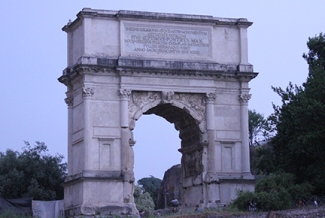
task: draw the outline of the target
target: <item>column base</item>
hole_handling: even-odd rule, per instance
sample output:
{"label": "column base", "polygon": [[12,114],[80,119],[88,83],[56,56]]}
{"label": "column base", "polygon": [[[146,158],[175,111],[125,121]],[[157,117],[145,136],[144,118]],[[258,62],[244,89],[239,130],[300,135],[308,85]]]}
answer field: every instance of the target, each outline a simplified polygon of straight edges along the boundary
{"label": "column base", "polygon": [[112,204],[108,205],[98,206],[92,205],[94,204],[85,203],[85,204],[72,207],[68,208],[65,209],[65,217],[77,218],[82,217],[108,216],[129,217],[136,217],[136,218],[140,217],[138,212],[134,204],[128,204],[120,205],[116,204],[116,205]]}

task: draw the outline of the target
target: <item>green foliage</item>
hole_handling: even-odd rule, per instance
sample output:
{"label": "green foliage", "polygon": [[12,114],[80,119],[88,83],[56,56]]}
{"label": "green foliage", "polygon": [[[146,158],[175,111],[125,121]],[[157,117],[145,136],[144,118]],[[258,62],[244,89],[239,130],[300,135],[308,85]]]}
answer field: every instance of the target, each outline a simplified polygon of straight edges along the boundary
{"label": "green foliage", "polygon": [[151,176],[149,177],[143,178],[139,180],[138,179],[138,184],[142,186],[145,191],[145,192],[149,193],[153,200],[155,204],[155,209],[157,209],[158,194],[162,181],[161,179]]}
{"label": "green foliage", "polygon": [[315,188],[315,193],[321,195],[325,195],[325,170],[325,151],[323,142],[325,141],[325,47],[325,38],[322,33],[317,36],[309,39],[307,45],[310,53],[302,55],[309,65],[309,73],[306,81],[302,86],[292,85],[290,82],[288,87],[284,90],[280,88],[271,87],[281,98],[282,102],[282,106],[277,106],[273,105],[274,112],[269,118],[269,123],[271,123],[276,134],[271,141],[273,148],[274,156],[273,163],[275,164],[274,168],[283,170],[296,175],[297,183],[310,182]]}
{"label": "green foliage", "polygon": [[266,174],[270,172],[276,172],[277,170],[276,165],[274,162],[274,153],[272,147],[269,143],[267,143],[256,147],[250,147],[251,151],[251,162],[252,172],[254,172],[254,175],[258,175],[258,174],[262,175]]}
{"label": "green foliage", "polygon": [[231,203],[240,210],[248,210],[249,202],[255,202],[257,209],[262,211],[277,210],[287,209],[291,207],[295,203],[297,199],[306,197],[311,195],[312,188],[310,184],[304,184],[298,185],[294,183],[295,179],[292,174],[282,172],[278,172],[278,173],[270,175],[259,180],[256,185],[256,193],[240,191],[238,194],[238,198]]}
{"label": "green foliage", "polygon": [[153,211],[155,206],[152,198],[149,193],[144,191],[140,186],[135,186],[134,195],[134,200],[137,208],[139,212],[144,211],[146,215],[152,214]]}
{"label": "green foliage", "polygon": [[63,184],[66,173],[67,163],[61,163],[63,159],[63,155],[58,155],[52,156],[46,153],[48,150],[46,145],[42,142],[36,142],[36,145],[32,146],[27,142],[25,142],[25,146],[22,153],[8,149],[5,153],[0,152],[0,195],[5,198],[10,198],[33,197],[34,200],[54,200],[63,199]]}
{"label": "green foliage", "polygon": [[9,210],[2,212],[1,210],[0,217],[1,218],[23,218],[21,217],[28,218],[32,218],[32,216],[29,216],[16,214],[13,212]]}
{"label": "green foliage", "polygon": [[259,134],[263,134],[263,136],[266,136],[265,126],[266,124],[266,120],[262,114],[258,113],[254,110],[248,110],[249,128],[249,144],[252,145],[253,145],[256,140],[257,142],[257,137]]}

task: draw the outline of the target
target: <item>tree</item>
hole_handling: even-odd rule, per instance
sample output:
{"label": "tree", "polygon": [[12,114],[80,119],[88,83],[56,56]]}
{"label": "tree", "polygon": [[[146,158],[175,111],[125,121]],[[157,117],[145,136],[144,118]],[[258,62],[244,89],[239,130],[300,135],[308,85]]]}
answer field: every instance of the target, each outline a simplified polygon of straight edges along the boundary
{"label": "tree", "polygon": [[284,90],[280,88],[271,87],[282,98],[282,106],[277,106],[273,105],[274,112],[269,119],[274,126],[276,134],[271,141],[273,147],[275,162],[278,169],[282,169],[286,172],[293,173],[296,177],[298,183],[309,182],[315,187],[315,193],[320,194],[325,194],[325,157],[325,151],[324,147],[325,135],[325,36],[321,32],[319,35],[309,39],[307,43],[309,50],[308,54],[303,54],[303,57],[307,62],[309,66],[309,73],[306,81],[302,86],[292,85],[292,83]]}
{"label": "tree", "polygon": [[138,179],[138,184],[142,186],[145,191],[149,193],[153,200],[155,204],[155,208],[157,209],[158,194],[162,181],[161,179],[151,176],[149,177],[143,178],[139,180]]}
{"label": "tree", "polygon": [[153,200],[149,193],[144,191],[140,186],[135,186],[134,195],[134,200],[137,208],[140,213],[142,211],[149,215],[150,214],[153,212],[155,205]]}
{"label": "tree", "polygon": [[34,200],[54,200],[63,199],[63,185],[66,174],[67,164],[62,162],[64,156],[60,155],[50,156],[52,155],[47,154],[48,149],[44,142],[36,142],[36,145],[32,146],[27,142],[25,142],[25,146],[22,153],[9,149],[5,152],[0,152],[0,195],[5,198],[10,198],[33,197]]}
{"label": "tree", "polygon": [[264,132],[266,121],[263,115],[259,113],[258,113],[254,110],[248,110],[249,124],[249,144],[252,145],[253,145],[256,140],[258,135]]}

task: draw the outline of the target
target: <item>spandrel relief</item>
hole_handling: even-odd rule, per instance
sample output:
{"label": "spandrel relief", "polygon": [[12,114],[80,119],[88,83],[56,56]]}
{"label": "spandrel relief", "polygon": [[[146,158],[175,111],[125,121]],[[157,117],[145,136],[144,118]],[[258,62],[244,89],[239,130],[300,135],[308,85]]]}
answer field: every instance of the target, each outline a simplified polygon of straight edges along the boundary
{"label": "spandrel relief", "polygon": [[195,94],[179,93],[175,93],[172,91],[155,92],[151,91],[145,92],[147,91],[132,91],[129,101],[128,107],[129,109],[129,118],[132,124],[140,115],[138,114],[139,112],[143,113],[150,108],[155,107],[158,103],[165,104],[171,104],[176,107],[187,110],[192,115],[194,119],[201,121],[201,122],[205,120],[205,102],[206,94]]}
{"label": "spandrel relief", "polygon": [[148,91],[150,92],[138,91],[132,91],[131,96],[129,100],[129,118],[132,118],[136,112],[137,111],[143,108],[144,105],[150,104],[158,100],[161,100],[161,93],[159,92],[154,92]]}
{"label": "spandrel relief", "polygon": [[178,93],[174,95],[174,99],[177,101],[181,102],[182,104],[186,105],[191,109],[196,112],[197,115],[199,116],[200,120],[203,120],[205,112],[205,99],[204,101],[205,96],[202,94],[190,94]]}

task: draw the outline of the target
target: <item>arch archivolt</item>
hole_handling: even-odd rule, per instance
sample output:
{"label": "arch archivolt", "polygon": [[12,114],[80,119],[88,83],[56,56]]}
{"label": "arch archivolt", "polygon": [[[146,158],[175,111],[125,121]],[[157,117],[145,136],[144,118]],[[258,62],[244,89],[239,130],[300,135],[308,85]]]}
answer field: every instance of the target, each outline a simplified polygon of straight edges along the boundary
{"label": "arch archivolt", "polygon": [[129,124],[131,130],[133,130],[135,126],[135,121],[137,120],[144,114],[149,110],[159,105],[169,104],[182,110],[188,114],[194,119],[202,133],[206,133],[206,122],[205,113],[206,109],[205,105],[206,101],[206,93],[181,93],[170,91],[132,91],[129,100],[128,108],[129,110]]}

